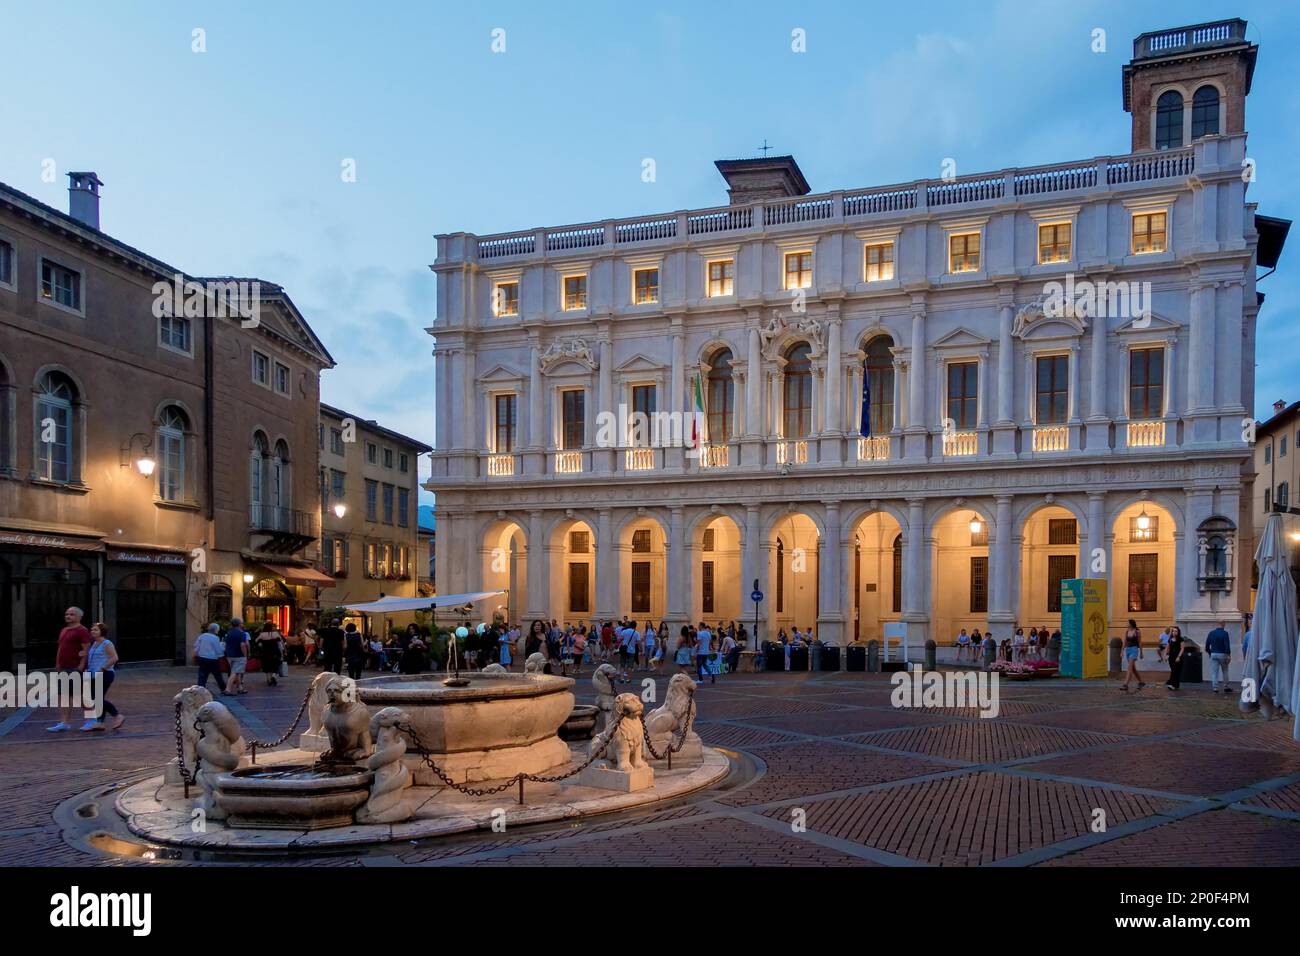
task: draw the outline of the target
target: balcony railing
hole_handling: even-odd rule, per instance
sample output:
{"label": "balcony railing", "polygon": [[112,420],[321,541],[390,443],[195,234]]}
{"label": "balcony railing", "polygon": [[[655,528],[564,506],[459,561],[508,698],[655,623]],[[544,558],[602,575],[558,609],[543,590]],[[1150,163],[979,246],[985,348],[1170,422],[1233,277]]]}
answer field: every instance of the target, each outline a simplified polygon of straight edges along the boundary
{"label": "balcony railing", "polygon": [[1069,450],[1069,427],[1064,425],[1034,427],[1032,439],[1032,447],[1034,452],[1060,452]]}
{"label": "balcony railing", "polygon": [[1164,447],[1165,442],[1165,422],[1160,420],[1130,421],[1126,428],[1126,446],[1132,448]]}
{"label": "balcony railing", "polygon": [[[927,180],[750,204],[630,218],[479,237],[475,239],[479,261],[601,247],[624,247],[647,243],[678,242],[700,237],[875,216],[887,216],[927,208],[1010,201],[1023,196],[1040,196],[1164,179],[1185,178],[1194,172],[1194,148],[1140,153],[984,173],[948,180]],[[1226,31],[1233,36],[1237,20],[1169,33],[1170,39],[1151,42],[1199,44],[1223,42],[1213,38]],[[1185,41],[1173,36],[1186,33]]]}
{"label": "balcony railing", "polygon": [[777,465],[787,465],[792,464],[799,465],[808,464],[808,440],[796,440],[794,441],[778,441],[776,445]]}
{"label": "balcony railing", "polygon": [[701,468],[725,468],[730,466],[730,446],[726,444],[710,444],[702,446],[699,461]]}
{"label": "balcony railing", "polygon": [[943,435],[943,453],[945,457],[964,457],[975,456],[978,452],[978,433],[973,431],[955,432]]}
{"label": "balcony railing", "polygon": [[1134,40],[1134,59],[1168,55],[1201,47],[1227,45],[1245,41],[1246,20],[1228,19],[1162,31],[1143,34]]}
{"label": "balcony railing", "polygon": [[890,440],[888,436],[880,436],[878,437],[859,437],[858,442],[857,457],[858,461],[885,461],[890,459]]}
{"label": "balcony railing", "polygon": [[655,448],[643,447],[626,448],[625,455],[625,471],[645,471],[655,469]]}
{"label": "balcony railing", "polygon": [[555,454],[555,472],[563,474],[575,474],[583,472],[583,453],[579,451],[560,451]]}
{"label": "balcony railing", "polygon": [[311,512],[254,504],[250,508],[250,530],[259,533],[274,533],[289,534],[309,538],[318,537],[319,521],[319,514]]}
{"label": "balcony railing", "polygon": [[494,454],[487,457],[487,472],[489,477],[500,477],[513,476],[516,471],[514,454]]}

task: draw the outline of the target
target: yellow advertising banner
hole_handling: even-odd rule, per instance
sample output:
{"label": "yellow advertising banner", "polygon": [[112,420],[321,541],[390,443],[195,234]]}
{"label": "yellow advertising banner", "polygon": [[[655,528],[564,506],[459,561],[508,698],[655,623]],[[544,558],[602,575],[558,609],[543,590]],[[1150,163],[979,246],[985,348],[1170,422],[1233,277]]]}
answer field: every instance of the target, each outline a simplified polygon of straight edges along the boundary
{"label": "yellow advertising banner", "polygon": [[1062,643],[1060,664],[1062,676],[1089,678],[1106,678],[1108,674],[1108,582],[1104,579],[1067,579],[1062,582]]}

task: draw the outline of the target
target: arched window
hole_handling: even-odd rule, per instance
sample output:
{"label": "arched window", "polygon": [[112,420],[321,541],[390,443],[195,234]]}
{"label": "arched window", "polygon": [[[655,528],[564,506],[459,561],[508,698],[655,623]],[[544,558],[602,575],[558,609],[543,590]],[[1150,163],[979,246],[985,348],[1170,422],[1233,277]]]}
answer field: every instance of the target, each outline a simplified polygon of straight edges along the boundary
{"label": "arched window", "polygon": [[901,612],[903,549],[901,532],[895,537],[892,548],[893,579],[892,586],[892,608],[895,613]]}
{"label": "arched window", "polygon": [[269,446],[266,438],[260,431],[254,434],[250,455],[250,517],[254,526],[258,528],[262,527],[266,516],[263,512],[265,503],[264,470],[266,460],[269,455]]}
{"label": "arched window", "polygon": [[713,444],[724,444],[731,439],[734,396],[734,387],[732,379],[732,352],[724,347],[716,352],[709,361],[709,371],[707,377],[707,395],[706,400],[708,441]]}
{"label": "arched window", "polygon": [[1219,91],[1215,87],[1207,85],[1198,89],[1194,94],[1192,108],[1191,138],[1195,140],[1204,136],[1218,134],[1220,130],[1219,119]]}
{"label": "arched window", "polygon": [[1170,90],[1162,94],[1157,101],[1155,145],[1156,149],[1168,149],[1181,147],[1183,143],[1183,114],[1184,108],[1182,95],[1178,91]]}
{"label": "arched window", "polygon": [[164,407],[159,418],[157,433],[158,475],[158,496],[164,501],[176,501],[184,498],[185,482],[186,436],[188,421],[183,411],[174,405]]}
{"label": "arched window", "polygon": [[36,452],[35,456],[37,477],[44,480],[65,483],[73,481],[78,472],[75,456],[76,443],[74,405],[78,398],[75,386],[65,374],[52,371],[43,376],[38,387],[36,406]]}
{"label": "arched window", "polygon": [[794,346],[786,353],[784,402],[784,438],[793,440],[807,437],[812,432],[812,382],[810,348],[806,343]]}
{"label": "arched window", "polygon": [[286,443],[282,440],[277,442],[275,449],[275,455],[272,461],[271,494],[271,502],[276,511],[276,517],[282,522],[280,526],[282,530],[288,530],[287,513],[292,504],[289,451]]}
{"label": "arched window", "polygon": [[894,375],[892,349],[893,342],[888,336],[878,336],[871,341],[866,349],[865,368],[865,383],[869,408],[869,436],[887,435],[894,428]]}

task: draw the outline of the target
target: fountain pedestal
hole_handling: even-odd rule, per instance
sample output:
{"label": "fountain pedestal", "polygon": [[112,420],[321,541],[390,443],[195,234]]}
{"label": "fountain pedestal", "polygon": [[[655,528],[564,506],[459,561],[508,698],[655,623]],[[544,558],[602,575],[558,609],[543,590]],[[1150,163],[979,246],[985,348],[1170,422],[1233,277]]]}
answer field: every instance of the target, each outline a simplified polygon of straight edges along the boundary
{"label": "fountain pedestal", "polygon": [[368,800],[372,774],[369,770],[352,765],[321,765],[292,764],[286,765],[244,768],[219,775],[216,780],[215,801],[227,813],[226,826],[268,829],[310,830],[353,825],[355,811]]}
{"label": "fountain pedestal", "polygon": [[592,787],[630,793],[651,788],[654,784],[654,770],[648,766],[622,771],[594,765],[585,769],[574,778],[574,782],[580,786]]}

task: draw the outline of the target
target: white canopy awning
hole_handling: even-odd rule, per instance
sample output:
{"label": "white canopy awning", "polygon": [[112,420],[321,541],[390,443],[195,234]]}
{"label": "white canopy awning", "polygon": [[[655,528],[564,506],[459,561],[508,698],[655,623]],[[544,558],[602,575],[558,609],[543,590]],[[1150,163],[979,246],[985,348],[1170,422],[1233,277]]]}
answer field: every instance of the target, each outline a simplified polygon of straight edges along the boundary
{"label": "white canopy awning", "polygon": [[398,613],[419,610],[427,610],[437,607],[447,608],[475,603],[506,592],[502,590],[411,598],[387,597],[369,602],[343,605],[346,609],[372,614]]}

